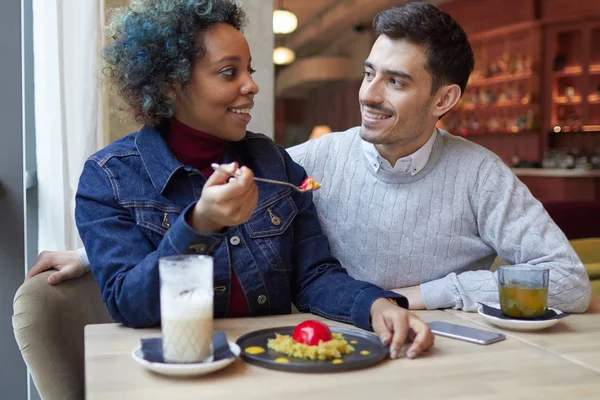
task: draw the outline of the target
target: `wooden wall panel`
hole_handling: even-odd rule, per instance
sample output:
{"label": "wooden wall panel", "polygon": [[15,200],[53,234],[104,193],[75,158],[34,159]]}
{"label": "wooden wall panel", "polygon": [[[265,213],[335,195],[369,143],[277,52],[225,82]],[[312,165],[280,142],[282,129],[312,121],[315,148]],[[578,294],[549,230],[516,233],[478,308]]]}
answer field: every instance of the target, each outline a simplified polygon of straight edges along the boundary
{"label": "wooden wall panel", "polygon": [[599,200],[595,198],[595,186],[594,184],[597,180],[593,178],[570,178],[565,180],[565,187],[566,191],[565,196],[567,201],[588,201]]}
{"label": "wooden wall panel", "polygon": [[600,1],[596,0],[543,0],[541,4],[541,16],[545,23],[563,22],[575,20],[580,20],[591,19],[600,17]]}
{"label": "wooden wall panel", "polygon": [[540,177],[522,176],[518,178],[527,186],[535,197],[542,202],[559,201],[600,201],[600,179],[596,178],[571,178],[549,177]]}
{"label": "wooden wall panel", "polygon": [[522,160],[527,161],[539,161],[539,143],[540,137],[536,134],[495,135],[491,134],[484,135],[469,135],[464,138],[485,147],[498,155],[507,165],[511,165],[513,156],[516,155]]}
{"label": "wooden wall panel", "polygon": [[535,18],[535,0],[456,0],[440,5],[440,8],[452,16],[465,30],[470,35],[496,28],[534,20]]}
{"label": "wooden wall panel", "polygon": [[561,149],[567,149],[576,148],[583,152],[590,153],[597,152],[600,148],[600,132],[570,132],[572,133],[551,134],[549,142],[552,148]]}
{"label": "wooden wall panel", "polygon": [[345,130],[361,123],[361,119],[358,98],[358,94],[361,82],[359,79],[355,81],[332,83],[324,85],[311,91],[309,95],[306,108],[307,132],[309,133],[315,125],[327,125],[334,131]]}
{"label": "wooden wall panel", "polygon": [[551,201],[565,201],[565,178],[548,178],[532,177],[526,176],[528,177],[518,177],[529,189],[535,198],[542,202]]}
{"label": "wooden wall panel", "polygon": [[[287,136],[286,135],[286,127],[296,127],[305,125],[306,117],[306,109],[307,99],[295,98],[286,99],[278,97],[275,102],[275,132],[274,139],[275,143],[279,144],[285,147],[289,145]],[[311,131],[305,134],[307,138]]]}
{"label": "wooden wall panel", "polygon": [[285,146],[285,126],[287,118],[286,117],[286,111],[285,100],[282,98],[275,98],[275,110],[274,133],[274,139],[275,143]]}

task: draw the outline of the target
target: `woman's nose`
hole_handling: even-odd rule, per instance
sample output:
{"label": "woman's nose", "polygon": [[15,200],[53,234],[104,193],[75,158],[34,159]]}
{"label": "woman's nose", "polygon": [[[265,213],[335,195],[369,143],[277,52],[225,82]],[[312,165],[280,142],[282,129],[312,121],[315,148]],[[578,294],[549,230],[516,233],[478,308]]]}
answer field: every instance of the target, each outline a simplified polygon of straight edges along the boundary
{"label": "woman's nose", "polygon": [[241,92],[242,90],[242,95],[247,95],[251,94],[256,95],[259,91],[259,87],[251,76],[250,75],[247,81],[246,81],[242,87]]}

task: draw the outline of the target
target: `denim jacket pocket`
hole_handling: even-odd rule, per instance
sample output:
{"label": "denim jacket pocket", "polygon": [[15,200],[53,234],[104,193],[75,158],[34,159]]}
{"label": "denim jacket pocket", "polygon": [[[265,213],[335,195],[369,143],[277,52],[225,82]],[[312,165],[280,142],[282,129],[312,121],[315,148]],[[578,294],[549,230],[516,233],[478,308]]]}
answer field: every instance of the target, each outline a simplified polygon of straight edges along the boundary
{"label": "denim jacket pocket", "polygon": [[291,255],[293,252],[293,234],[289,228],[298,212],[298,209],[289,192],[284,192],[275,195],[259,204],[252,217],[245,225],[247,231],[252,241],[261,251],[265,258],[266,263],[263,265],[269,265],[271,269],[277,270],[284,273],[286,280],[290,279],[289,274],[291,273],[292,265]]}
{"label": "denim jacket pocket", "polygon": [[151,201],[135,201],[132,206],[135,212],[135,217],[137,225],[161,236],[164,236],[167,231],[179,216],[183,210],[178,207],[166,205]]}
{"label": "denim jacket pocket", "polygon": [[259,204],[253,214],[250,220],[245,224],[249,234],[252,239],[263,238],[273,236],[280,235],[290,226],[298,212],[298,209],[288,190],[277,194]]}

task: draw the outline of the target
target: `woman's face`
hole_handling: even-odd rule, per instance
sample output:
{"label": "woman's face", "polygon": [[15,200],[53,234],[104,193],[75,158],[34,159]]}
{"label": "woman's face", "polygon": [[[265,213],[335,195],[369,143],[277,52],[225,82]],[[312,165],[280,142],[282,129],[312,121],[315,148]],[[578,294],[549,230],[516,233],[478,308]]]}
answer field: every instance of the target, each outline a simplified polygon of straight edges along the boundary
{"label": "woman's face", "polygon": [[204,57],[195,59],[192,65],[191,80],[183,87],[176,87],[176,98],[174,115],[177,120],[195,129],[228,141],[239,141],[245,136],[246,128],[251,118],[250,112],[254,105],[253,98],[258,92],[258,87],[252,78],[251,57],[248,43],[242,34],[229,24],[218,24],[212,26],[203,33],[203,41],[206,51]]}

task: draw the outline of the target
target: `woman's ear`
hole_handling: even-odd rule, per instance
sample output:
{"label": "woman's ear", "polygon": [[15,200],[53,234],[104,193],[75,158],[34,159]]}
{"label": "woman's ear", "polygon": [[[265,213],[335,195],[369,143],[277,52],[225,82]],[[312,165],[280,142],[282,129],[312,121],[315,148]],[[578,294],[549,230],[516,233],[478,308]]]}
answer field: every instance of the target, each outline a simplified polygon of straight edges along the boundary
{"label": "woman's ear", "polygon": [[180,97],[182,88],[180,83],[175,81],[168,85],[166,89],[165,88],[165,93],[168,98],[172,100],[176,100],[178,96],[179,97]]}

